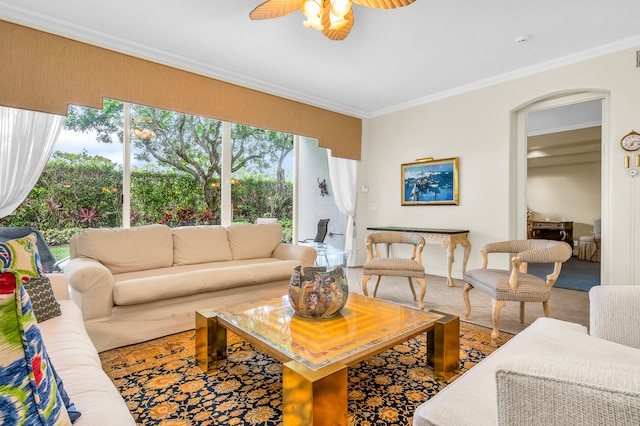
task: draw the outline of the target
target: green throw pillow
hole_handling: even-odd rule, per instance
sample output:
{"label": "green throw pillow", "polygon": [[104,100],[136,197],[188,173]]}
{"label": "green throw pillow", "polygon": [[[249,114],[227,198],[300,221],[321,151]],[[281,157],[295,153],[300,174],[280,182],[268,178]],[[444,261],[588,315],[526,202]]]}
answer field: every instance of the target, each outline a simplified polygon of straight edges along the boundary
{"label": "green throw pillow", "polygon": [[22,286],[20,274],[15,271],[2,269],[0,273],[0,342],[0,405],[0,420],[3,424],[33,426],[68,426],[72,423],[59,393],[55,378],[31,305],[28,295]]}
{"label": "green throw pillow", "polygon": [[9,268],[18,272],[22,281],[25,282],[35,278],[40,278],[46,274],[42,266],[36,244],[38,239],[34,232],[22,238],[18,238],[0,243],[0,268]]}
{"label": "green throw pillow", "polygon": [[45,276],[38,278],[29,280],[23,284],[24,287],[28,294],[31,301],[33,311],[38,323],[40,323],[47,320],[61,315],[61,310],[60,305],[56,299],[49,278]]}

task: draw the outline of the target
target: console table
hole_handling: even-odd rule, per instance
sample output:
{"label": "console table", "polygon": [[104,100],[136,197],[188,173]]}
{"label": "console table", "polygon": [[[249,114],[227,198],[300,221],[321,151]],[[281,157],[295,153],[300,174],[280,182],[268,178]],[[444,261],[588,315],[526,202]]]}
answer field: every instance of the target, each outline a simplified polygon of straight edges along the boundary
{"label": "console table", "polygon": [[540,239],[557,240],[567,242],[573,249],[573,222],[563,221],[532,221],[532,239]]}
{"label": "console table", "polygon": [[447,260],[448,264],[447,273],[447,285],[451,287],[455,285],[451,275],[452,267],[454,260],[454,251],[458,244],[464,245],[464,255],[462,269],[463,277],[466,272],[466,267],[471,247],[468,237],[469,230],[449,229],[425,228],[395,227],[393,226],[386,226],[382,227],[367,227],[367,230],[378,231],[405,232],[421,233],[425,239],[426,244],[440,244],[447,252]]}

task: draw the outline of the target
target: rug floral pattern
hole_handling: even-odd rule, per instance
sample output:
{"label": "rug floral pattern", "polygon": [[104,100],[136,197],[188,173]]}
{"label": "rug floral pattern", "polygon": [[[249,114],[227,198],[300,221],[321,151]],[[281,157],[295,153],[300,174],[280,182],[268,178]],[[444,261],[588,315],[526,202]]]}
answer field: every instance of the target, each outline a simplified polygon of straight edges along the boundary
{"label": "rug floral pattern", "polygon": [[[99,355],[104,369],[123,396],[137,424],[170,426],[247,425],[259,425],[274,426],[282,424],[281,401],[282,366],[279,362],[229,332],[227,359],[220,362],[217,372],[207,375],[194,363],[195,337],[193,330],[139,344],[103,352]],[[421,335],[349,368],[348,398],[349,424],[361,426],[378,425],[410,425],[416,407],[434,395],[460,375],[443,382],[434,379],[432,369],[426,366],[425,349],[425,336]],[[491,345],[490,329],[461,322],[461,373],[469,369],[509,339],[511,335],[502,332],[497,345]]]}

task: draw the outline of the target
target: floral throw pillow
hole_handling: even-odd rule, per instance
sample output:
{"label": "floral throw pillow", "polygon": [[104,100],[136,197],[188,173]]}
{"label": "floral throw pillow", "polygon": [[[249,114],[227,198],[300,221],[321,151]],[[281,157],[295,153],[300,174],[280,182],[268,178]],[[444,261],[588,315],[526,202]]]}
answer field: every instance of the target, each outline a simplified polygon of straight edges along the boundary
{"label": "floral throw pillow", "polygon": [[45,275],[45,274],[36,245],[37,241],[37,237],[34,232],[24,237],[2,242],[0,242],[0,267],[13,269],[20,274],[20,279],[24,282],[28,281],[33,278],[39,278]]}
{"label": "floral throw pillow", "polygon": [[56,380],[33,313],[28,295],[21,284],[20,275],[16,271],[1,269],[0,274],[0,345],[0,406],[0,422],[9,425],[44,426],[53,426],[72,425],[57,387]]}

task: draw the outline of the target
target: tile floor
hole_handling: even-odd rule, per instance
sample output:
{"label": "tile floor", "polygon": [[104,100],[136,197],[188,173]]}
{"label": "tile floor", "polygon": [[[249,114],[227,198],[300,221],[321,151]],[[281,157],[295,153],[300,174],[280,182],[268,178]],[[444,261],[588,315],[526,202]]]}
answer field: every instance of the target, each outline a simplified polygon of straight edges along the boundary
{"label": "tile floor", "polygon": [[[465,306],[462,293],[464,284],[463,280],[455,280],[455,287],[447,287],[445,277],[426,275],[427,290],[424,300],[425,310],[436,310],[457,315],[462,319]],[[558,288],[552,288],[550,303],[551,317],[589,326],[589,301],[587,292],[577,291]],[[525,324],[519,324],[519,302],[509,302],[500,312],[500,330],[513,333],[517,333],[532,323],[535,319],[544,315],[541,303],[526,303],[525,314]],[[378,291],[377,297],[390,301],[417,308],[419,302],[414,302],[407,278],[391,277],[382,277]],[[477,324],[492,327],[491,313],[491,299],[486,295],[476,290],[470,291],[471,314],[466,321]],[[363,294],[361,284],[363,273],[363,267],[351,267],[346,269],[350,292]],[[373,276],[368,282],[369,296],[373,295],[373,291],[377,277]],[[420,286],[414,282],[418,296]]]}

